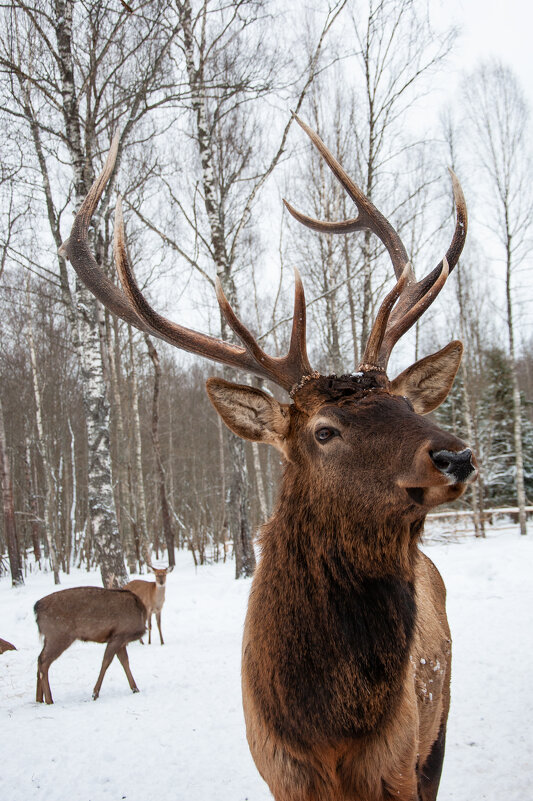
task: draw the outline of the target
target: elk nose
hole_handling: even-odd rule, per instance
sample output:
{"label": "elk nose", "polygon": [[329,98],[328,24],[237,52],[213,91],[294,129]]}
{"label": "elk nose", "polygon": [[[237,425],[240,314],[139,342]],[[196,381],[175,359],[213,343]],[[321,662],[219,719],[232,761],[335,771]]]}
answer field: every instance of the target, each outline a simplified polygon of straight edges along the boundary
{"label": "elk nose", "polygon": [[468,448],[458,452],[454,452],[446,450],[434,451],[429,454],[435,467],[446,476],[452,478],[454,482],[466,482],[476,470],[476,468],[472,460],[472,451]]}

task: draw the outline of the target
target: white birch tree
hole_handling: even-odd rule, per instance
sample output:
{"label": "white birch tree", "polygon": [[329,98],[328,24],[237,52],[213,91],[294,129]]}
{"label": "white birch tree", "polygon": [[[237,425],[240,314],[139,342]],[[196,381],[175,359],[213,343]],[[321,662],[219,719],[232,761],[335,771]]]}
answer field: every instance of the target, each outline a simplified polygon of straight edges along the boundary
{"label": "white birch tree", "polygon": [[[165,4],[147,2],[132,16],[123,6],[109,7],[97,2],[80,3],[73,0],[56,0],[53,4],[16,2],[3,11],[3,33],[0,37],[0,68],[3,74],[4,111],[23,132],[27,132],[41,180],[42,193],[54,244],[58,249],[67,231],[62,230],[62,215],[67,197],[58,197],[57,164],[66,160],[71,170],[71,202],[76,210],[86,195],[94,177],[98,153],[107,146],[111,130],[121,124],[123,142],[153,104],[164,103],[171,92],[164,79],[164,64],[177,27],[167,21]],[[109,440],[109,408],[104,377],[100,331],[101,309],[89,291],[77,280],[72,294],[65,261],[58,256],[57,267],[63,300],[70,320],[73,345],[78,355],[83,384],[89,452],[88,484],[91,530],[99,556],[103,583],[119,585],[127,580],[113,497]],[[99,249],[98,258],[102,260],[101,241],[95,234],[100,223],[96,214],[90,234],[92,245]]]}

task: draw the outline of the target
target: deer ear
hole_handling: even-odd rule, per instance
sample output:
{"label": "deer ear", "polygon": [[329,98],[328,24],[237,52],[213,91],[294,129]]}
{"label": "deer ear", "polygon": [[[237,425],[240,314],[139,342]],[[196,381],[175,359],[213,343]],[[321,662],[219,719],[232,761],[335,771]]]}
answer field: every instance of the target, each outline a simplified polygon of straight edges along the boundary
{"label": "deer ear", "polygon": [[272,444],[285,454],[285,439],[288,432],[290,421],[288,409],[288,405],[282,404],[261,390],[244,385],[239,385],[217,378],[211,378],[206,382],[206,387],[209,398],[227,426],[239,436],[245,439]]}
{"label": "deer ear", "polygon": [[399,395],[409,398],[417,414],[426,414],[437,408],[445,399],[450,391],[461,361],[463,346],[460,341],[452,341],[449,345],[437,352],[418,361],[403,372],[391,382],[391,390],[393,394]]}

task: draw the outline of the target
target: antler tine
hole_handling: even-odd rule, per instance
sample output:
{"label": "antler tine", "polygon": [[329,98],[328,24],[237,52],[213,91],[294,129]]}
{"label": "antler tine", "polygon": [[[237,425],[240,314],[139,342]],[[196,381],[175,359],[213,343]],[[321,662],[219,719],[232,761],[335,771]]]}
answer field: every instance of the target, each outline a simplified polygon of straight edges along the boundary
{"label": "antler tine", "polygon": [[[375,233],[385,246],[390,256],[397,279],[400,278],[408,261],[407,253],[399,236],[391,224],[364,194],[348,175],[340,164],[313,129],[312,129],[295,114],[295,119],[309,137],[333,173],[356,205],[359,213],[357,217],[339,222],[326,222],[317,220],[301,213],[294,209],[287,201],[283,201],[288,210],[299,222],[316,231],[333,234],[344,234],[359,230],[367,229]],[[414,274],[409,278],[414,281]]]}
{"label": "antler tine", "polygon": [[[255,351],[252,346],[253,337],[236,317],[226,300],[227,309],[223,308],[224,313],[233,328],[245,344],[245,349],[185,327],[171,321],[154,310],[139,289],[128,259],[125,242],[121,200],[119,196],[116,204],[115,219],[114,253],[118,273],[124,291],[136,312],[145,325],[158,336],[176,347],[205,357],[215,361],[271,379],[272,378],[261,359],[263,354],[258,345]],[[217,278],[217,297],[220,301],[221,288]],[[231,321],[228,314],[232,315]]]}
{"label": "antler tine", "polygon": [[380,353],[384,339],[386,334],[389,317],[394,305],[401,294],[411,273],[411,264],[407,263],[402,274],[393,289],[387,294],[380,307],[368,339],[359,369],[366,368],[373,368],[384,369],[385,366],[380,359]]}
{"label": "antler tine", "polygon": [[426,293],[415,302],[409,309],[399,316],[395,322],[390,322],[381,346],[377,362],[385,368],[393,348],[396,343],[403,335],[422,315],[433,302],[443,287],[448,277],[450,270],[446,256],[442,261],[442,266],[437,280],[427,289]]}
{"label": "antler tine", "polygon": [[151,333],[142,322],[124,294],[108,277],[99,266],[90,250],[87,239],[90,222],[108,181],[113,171],[116,161],[120,139],[118,131],[114,137],[103,169],[93,184],[88,194],[75,217],[70,236],[61,246],[58,252],[62,256],[69,259],[79,278],[101,302],[120,318],[144,331]]}
{"label": "antler tine", "polygon": [[438,295],[449,275],[456,265],[463,249],[466,237],[468,222],[466,202],[461,186],[454,172],[449,168],[452,184],[453,193],[456,210],[456,223],[453,238],[446,255],[436,267],[426,276],[416,283],[407,285],[390,317],[387,331],[380,351],[379,362],[386,364],[394,345],[400,338],[422,315]]}
{"label": "antler tine", "polygon": [[305,376],[313,372],[307,357],[306,344],[306,321],[305,298],[303,287],[299,273],[295,268],[295,296],[293,322],[289,351],[285,357],[271,357],[265,353],[251,333],[237,317],[225,295],[218,277],[216,281],[216,294],[219,305],[229,325],[239,337],[248,351],[258,363],[263,366],[265,375],[273,380],[288,391]]}
{"label": "antler tine", "polygon": [[459,181],[451,169],[450,173],[456,210],[456,224],[453,239],[443,260],[426,276],[417,283],[401,239],[393,227],[350,178],[316,133],[295,115],[297,121],[310,138],[336,177],[356,204],[359,213],[356,218],[338,222],[322,222],[296,211],[288,202],[283,201],[289,212],[301,223],[314,230],[325,233],[347,233],[365,228],[376,234],[386,247],[394,267],[397,283],[382,303],[368,340],[363,359],[363,364],[385,370],[393,346],[404,333],[416,322],[437,296],[451,271],[457,263],[463,248],[467,231],[467,212],[465,199]]}
{"label": "antler tine", "polygon": [[295,365],[302,371],[302,375],[308,375],[313,372],[307,356],[306,339],[306,310],[305,295],[303,285],[300,274],[297,268],[294,268],[295,286],[295,293],[293,319],[289,351],[287,359],[291,358]]}
{"label": "antler tine", "polygon": [[[115,165],[120,137],[116,134],[103,169],[91,188],[75,219],[69,239],[65,241],[60,250],[61,254],[69,259],[78,275],[96,297],[113,313],[142,331],[157,337],[176,347],[237,369],[252,373],[275,382],[288,391],[304,376],[312,372],[305,352],[305,302],[301,285],[296,287],[295,318],[289,354],[281,359],[269,357],[264,353],[245,326],[238,321],[227,301],[220,303],[228,321],[244,343],[244,348],[192,330],[171,321],[156,312],[149,304],[137,285],[128,257],[125,238],[121,198],[117,200],[115,213],[114,255],[123,291],[114,285],[98,265],[89,247],[87,239],[89,224]],[[216,287],[219,300],[224,297],[221,288]]]}
{"label": "antler tine", "polygon": [[[391,316],[390,325],[392,327],[397,325],[402,317],[408,313],[429,291],[442,274],[444,260],[447,261],[449,273],[453,270],[459,260],[466,238],[468,222],[466,202],[461,186],[454,172],[450,168],[449,170],[452,181],[452,187],[456,212],[456,223],[453,238],[445,256],[431,272],[419,281],[408,286],[399,301]],[[422,312],[414,319],[410,316],[411,321],[409,327],[416,321]]]}
{"label": "antler tine", "polygon": [[251,333],[246,327],[238,318],[232,308],[224,293],[220,279],[216,275],[215,284],[215,288],[217,300],[223,314],[231,328],[236,333],[247,349],[254,357],[259,362],[264,362],[268,358]]}

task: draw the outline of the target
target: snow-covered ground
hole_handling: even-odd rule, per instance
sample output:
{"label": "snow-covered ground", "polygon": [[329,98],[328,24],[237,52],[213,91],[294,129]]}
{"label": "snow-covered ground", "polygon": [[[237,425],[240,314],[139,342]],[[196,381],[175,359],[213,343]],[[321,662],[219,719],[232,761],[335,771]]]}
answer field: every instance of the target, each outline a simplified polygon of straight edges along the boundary
{"label": "snow-covered ground", "polygon": [[[161,648],[155,629],[155,645],[129,645],[130,664],[141,693],[132,695],[120,664],[115,659],[105,678],[98,702],[90,699],[105,647],[100,645],[76,643],[53,664],[49,678],[55,702],[51,707],[34,703],[36,662],[40,646],[33,613],[33,602],[54,589],[51,574],[29,576],[24,588],[12,589],[7,578],[0,581],[0,636],[16,644],[18,651],[0,654],[0,798],[4,801],[122,801],[265,801],[271,797],[253,764],[247,748],[240,697],[240,641],[250,582],[233,580],[233,563],[194,569],[189,554],[180,554],[176,570],[169,576],[162,626],[166,644]],[[533,798],[533,534],[521,539],[514,527],[490,533],[487,539],[425,546],[442,573],[448,587],[448,607],[454,645],[452,701],[447,750],[439,801],[526,801]],[[99,583],[99,576],[78,572],[62,577],[62,587]]]}

